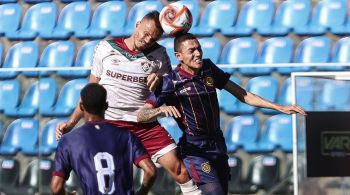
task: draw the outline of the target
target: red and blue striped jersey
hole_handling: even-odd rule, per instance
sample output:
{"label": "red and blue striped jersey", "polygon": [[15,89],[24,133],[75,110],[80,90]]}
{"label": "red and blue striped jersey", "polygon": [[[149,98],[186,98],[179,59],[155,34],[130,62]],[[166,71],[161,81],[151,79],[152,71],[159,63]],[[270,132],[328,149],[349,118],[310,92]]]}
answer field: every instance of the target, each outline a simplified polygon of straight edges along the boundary
{"label": "red and blue striped jersey", "polygon": [[90,195],[111,194],[115,195],[124,194],[130,195],[134,194],[133,183],[133,163],[137,165],[142,160],[150,157],[139,140],[129,130],[118,128],[112,124],[110,124],[105,121],[93,122],[87,123],[80,127],[66,134],[62,137],[56,150],[55,163],[53,175],[59,176],[68,179],[71,169],[75,172],[80,179],[81,186],[85,195]]}
{"label": "red and blue striped jersey", "polygon": [[154,93],[153,92],[146,102],[151,104],[156,107],[163,104],[175,106],[182,114],[181,118],[177,120],[178,125],[186,134],[191,136],[198,135],[210,136],[220,130],[220,112],[217,97],[216,88],[223,89],[229,79],[230,75],[224,72],[220,69],[209,59],[204,59],[201,70],[195,75],[193,75],[185,71],[179,66],[173,71],[172,71],[167,75],[163,77],[163,82]]}

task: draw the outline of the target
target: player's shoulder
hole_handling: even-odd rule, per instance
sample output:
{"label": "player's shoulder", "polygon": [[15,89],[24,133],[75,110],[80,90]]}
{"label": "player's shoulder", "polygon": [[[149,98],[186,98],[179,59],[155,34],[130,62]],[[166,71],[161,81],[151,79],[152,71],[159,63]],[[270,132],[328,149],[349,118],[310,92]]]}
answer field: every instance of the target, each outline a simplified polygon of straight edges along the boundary
{"label": "player's shoulder", "polygon": [[211,66],[215,65],[211,60],[206,58],[207,59],[203,59],[202,62],[202,66],[205,67]]}
{"label": "player's shoulder", "polygon": [[162,56],[167,55],[166,50],[166,48],[158,43],[156,42],[154,45],[147,49],[142,52],[146,55],[153,53],[156,53],[160,55],[158,56]]}

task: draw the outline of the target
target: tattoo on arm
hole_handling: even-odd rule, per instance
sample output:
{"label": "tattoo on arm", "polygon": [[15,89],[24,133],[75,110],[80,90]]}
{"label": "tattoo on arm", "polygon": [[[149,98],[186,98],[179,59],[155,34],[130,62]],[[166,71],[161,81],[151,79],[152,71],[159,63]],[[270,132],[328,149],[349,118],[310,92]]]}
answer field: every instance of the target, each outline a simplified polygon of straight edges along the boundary
{"label": "tattoo on arm", "polygon": [[138,114],[137,119],[138,122],[146,122],[151,120],[158,116],[159,113],[160,115],[160,108],[150,108],[145,107],[141,109]]}

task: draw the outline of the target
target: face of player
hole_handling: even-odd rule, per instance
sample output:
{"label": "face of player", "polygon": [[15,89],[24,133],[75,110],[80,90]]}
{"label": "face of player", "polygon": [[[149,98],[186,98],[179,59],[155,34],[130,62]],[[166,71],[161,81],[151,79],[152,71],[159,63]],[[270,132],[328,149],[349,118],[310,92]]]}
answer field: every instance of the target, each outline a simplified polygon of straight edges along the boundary
{"label": "face of player", "polygon": [[136,26],[135,32],[134,35],[134,40],[135,48],[140,51],[141,51],[150,47],[154,45],[156,42],[161,36],[161,32],[156,26],[154,21],[152,20],[141,20]]}
{"label": "face of player", "polygon": [[181,63],[181,66],[186,70],[193,74],[197,72],[202,66],[202,50],[200,44],[197,39],[192,39],[182,42],[178,52],[176,52],[176,56]]}

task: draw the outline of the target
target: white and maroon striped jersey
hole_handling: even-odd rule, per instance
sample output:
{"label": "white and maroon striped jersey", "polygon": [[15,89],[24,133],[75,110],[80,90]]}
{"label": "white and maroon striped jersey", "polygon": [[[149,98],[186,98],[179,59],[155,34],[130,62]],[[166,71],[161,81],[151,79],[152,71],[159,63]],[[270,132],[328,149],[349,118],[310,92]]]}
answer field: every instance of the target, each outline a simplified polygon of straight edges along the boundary
{"label": "white and maroon striped jersey", "polygon": [[157,44],[146,51],[140,52],[135,52],[128,49],[124,42],[124,38],[118,38],[113,40],[103,40],[96,47],[93,59],[93,64],[91,74],[100,79],[99,84],[103,85],[107,91],[108,110],[106,110],[105,117],[108,120],[115,120],[136,122],[137,114],[138,110],[144,105],[146,100],[150,93],[146,83],[147,81],[147,76],[154,72],[160,75],[168,73],[171,69],[170,61],[165,48]]}

